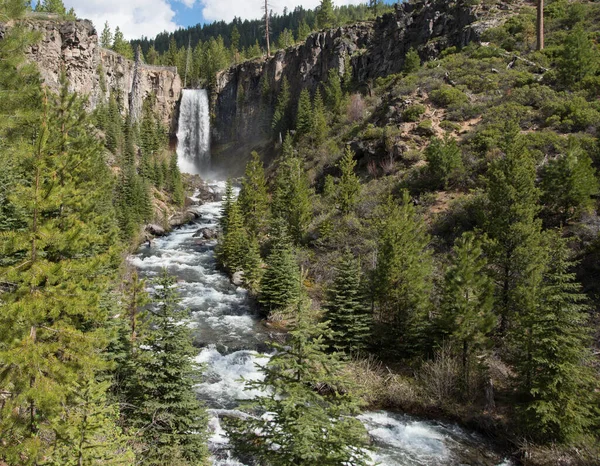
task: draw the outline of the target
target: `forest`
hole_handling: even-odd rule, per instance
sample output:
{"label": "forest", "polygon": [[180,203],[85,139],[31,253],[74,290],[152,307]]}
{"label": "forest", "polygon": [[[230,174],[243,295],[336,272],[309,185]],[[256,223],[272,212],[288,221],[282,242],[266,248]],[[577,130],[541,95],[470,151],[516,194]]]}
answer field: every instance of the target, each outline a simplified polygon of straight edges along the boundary
{"label": "forest", "polygon": [[[264,378],[247,382],[248,389],[266,392],[242,406],[243,414],[223,421],[235,455],[262,465],[370,465],[370,435],[355,416],[365,409],[383,409],[458,422],[491,437],[519,465],[596,465],[600,456],[600,336],[598,270],[600,247],[598,223],[600,131],[600,4],[589,1],[546,0],[542,37],[535,2],[480,2],[507,7],[508,19],[486,30],[481,43],[446,48],[436,59],[425,60],[421,50],[408,50],[401,73],[385,76],[363,87],[346,65],[344,74],[333,68],[313,94],[304,88],[296,100],[285,78],[280,86],[267,82],[260,118],[270,151],[251,153],[243,177],[226,181],[215,256],[222,271],[240,279],[266,324],[285,336],[269,343],[271,358],[259,367]],[[193,389],[204,380],[203,366],[197,364],[189,310],[182,306],[176,280],[165,271],[147,283],[125,260],[144,240],[146,223],[165,225],[192,193],[191,178],[179,171],[176,154],[169,148],[168,133],[148,96],[138,123],[127,114],[127,97],[102,83],[102,103],[88,113],[84,96],[70,93],[64,72],[59,94],[50,92],[25,52],[41,38],[21,21],[31,8],[22,0],[0,2],[0,18],[14,22],[0,40],[0,345],[0,465],[210,465],[208,413]],[[211,85],[217,72],[237,62],[264,54],[260,21],[237,21],[192,28],[130,43],[106,24],[100,43],[128,56],[139,45],[147,62],[188,69],[190,86]],[[371,18],[387,11],[383,6],[336,8],[324,0],[316,11],[299,9],[272,18],[275,50],[303,40],[313,30]],[[35,9],[73,19],[60,0],[43,0]]]}

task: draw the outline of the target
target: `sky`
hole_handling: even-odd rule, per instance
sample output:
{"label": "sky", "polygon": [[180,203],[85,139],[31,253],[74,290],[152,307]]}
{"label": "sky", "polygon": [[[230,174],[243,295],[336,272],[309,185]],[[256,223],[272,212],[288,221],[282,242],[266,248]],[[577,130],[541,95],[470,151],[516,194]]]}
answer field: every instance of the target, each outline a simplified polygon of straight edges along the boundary
{"label": "sky", "polygon": [[[264,7],[264,0],[62,0],[67,8],[73,7],[79,18],[91,19],[100,33],[106,20],[113,30],[118,25],[128,40],[144,36],[152,38],[162,31],[173,31],[179,28],[218,20],[231,21],[235,16],[244,19],[255,19],[261,17],[261,3]],[[300,5],[306,8],[314,8],[320,4],[320,0],[269,0],[270,7],[273,12],[281,14],[286,6],[290,11]],[[333,0],[335,6],[364,3],[368,0]]]}

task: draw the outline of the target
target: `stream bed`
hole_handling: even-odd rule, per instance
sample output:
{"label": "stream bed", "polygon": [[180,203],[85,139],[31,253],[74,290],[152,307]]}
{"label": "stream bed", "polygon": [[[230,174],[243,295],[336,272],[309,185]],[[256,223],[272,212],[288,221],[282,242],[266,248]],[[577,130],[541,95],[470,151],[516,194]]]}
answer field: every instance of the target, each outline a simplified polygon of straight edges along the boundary
{"label": "stream bed", "polygon": [[[163,268],[178,279],[178,289],[182,299],[182,305],[193,311],[194,344],[200,349],[196,361],[205,365],[204,380],[196,389],[199,398],[205,402],[210,414],[209,426],[211,431],[209,445],[215,466],[243,466],[229,451],[227,437],[220,423],[220,416],[235,414],[240,400],[252,398],[256,393],[245,391],[240,378],[257,379],[261,376],[259,365],[265,364],[268,360],[266,341],[270,338],[270,330],[261,323],[245,290],[232,284],[227,276],[217,269],[215,257],[216,240],[206,241],[197,235],[198,230],[205,228],[216,228],[221,210],[221,202],[212,202],[195,207],[200,219],[155,240],[150,247],[144,245],[128,261],[138,269],[140,276],[150,279],[157,276]],[[451,424],[415,418],[408,415],[379,411],[364,413],[358,417],[365,425],[374,443],[373,463],[385,466],[434,466],[453,465],[510,466],[510,461],[502,460],[482,436]],[[223,190],[224,182],[212,183],[210,188],[218,192]]]}

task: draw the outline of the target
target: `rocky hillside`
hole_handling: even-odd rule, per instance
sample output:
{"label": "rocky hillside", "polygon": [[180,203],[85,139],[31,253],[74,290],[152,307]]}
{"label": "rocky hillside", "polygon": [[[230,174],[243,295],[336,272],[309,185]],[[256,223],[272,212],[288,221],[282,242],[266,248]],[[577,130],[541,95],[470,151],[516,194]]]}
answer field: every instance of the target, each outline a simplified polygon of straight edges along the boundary
{"label": "rocky hillside", "polygon": [[60,73],[64,69],[70,84],[70,90],[88,96],[90,109],[94,109],[102,100],[108,101],[108,90],[116,91],[120,96],[123,109],[127,108],[135,120],[139,119],[144,98],[152,93],[156,95],[154,111],[162,117],[164,125],[174,131],[176,122],[174,117],[181,92],[182,84],[176,68],[151,66],[129,60],[111,51],[100,47],[97,30],[89,20],[63,21],[56,19],[40,19],[33,17],[24,21],[30,28],[40,33],[41,39],[30,49],[29,57],[38,64],[40,72],[46,84],[53,90],[58,90]]}
{"label": "rocky hillside", "polygon": [[417,49],[422,59],[428,60],[439,55],[440,51],[452,46],[463,47],[474,41],[479,41],[483,32],[502,23],[515,6],[504,2],[486,2],[480,5],[470,1],[423,0],[416,2],[397,4],[394,13],[385,15],[377,20],[320,32],[310,36],[305,43],[288,49],[279,51],[270,59],[259,59],[241,64],[219,73],[214,97],[213,145],[218,153],[224,150],[231,151],[230,144],[235,141],[237,147],[244,147],[258,143],[265,137],[271,117],[269,113],[284,78],[289,82],[294,100],[305,87],[313,92],[320,83],[326,83],[329,69],[337,69],[342,76],[347,65],[351,66],[354,80],[359,86],[371,86],[374,79],[401,72],[407,51],[411,48]]}

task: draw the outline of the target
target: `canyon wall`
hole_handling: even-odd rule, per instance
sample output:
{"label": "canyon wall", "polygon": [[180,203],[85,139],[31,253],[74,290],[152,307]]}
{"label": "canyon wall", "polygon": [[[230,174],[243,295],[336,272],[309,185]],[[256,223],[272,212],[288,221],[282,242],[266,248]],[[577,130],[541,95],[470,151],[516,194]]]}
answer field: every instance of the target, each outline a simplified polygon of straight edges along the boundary
{"label": "canyon wall", "polygon": [[355,82],[366,87],[373,79],[401,72],[406,52],[413,46],[425,61],[437,56],[441,50],[451,46],[463,47],[471,42],[480,40],[482,31],[499,24],[502,10],[506,7],[506,2],[487,2],[483,5],[475,5],[469,0],[420,0],[415,2],[396,4],[394,12],[379,18],[374,22],[359,23],[313,34],[303,44],[279,51],[269,59],[258,59],[235,66],[220,73],[213,94],[213,112],[212,139],[215,152],[228,152],[240,148],[244,150],[269,136],[269,124],[272,117],[272,108],[284,77],[289,81],[294,101],[304,87],[314,92],[319,83],[326,82],[329,70],[333,68],[343,75],[348,56]]}
{"label": "canyon wall", "polygon": [[94,109],[102,99],[108,101],[108,91],[116,92],[119,96],[122,109],[130,112],[134,120],[140,116],[144,98],[154,92],[155,98],[155,110],[162,118],[163,122],[173,134],[177,128],[175,119],[182,88],[182,84],[176,68],[152,66],[124,58],[112,51],[100,47],[97,32],[93,24],[88,20],[66,21],[31,18],[24,20],[28,27],[40,33],[42,39],[29,50],[29,58],[36,62],[46,84],[53,90],[58,90],[61,70],[65,70],[71,91],[88,96],[90,109]]}

